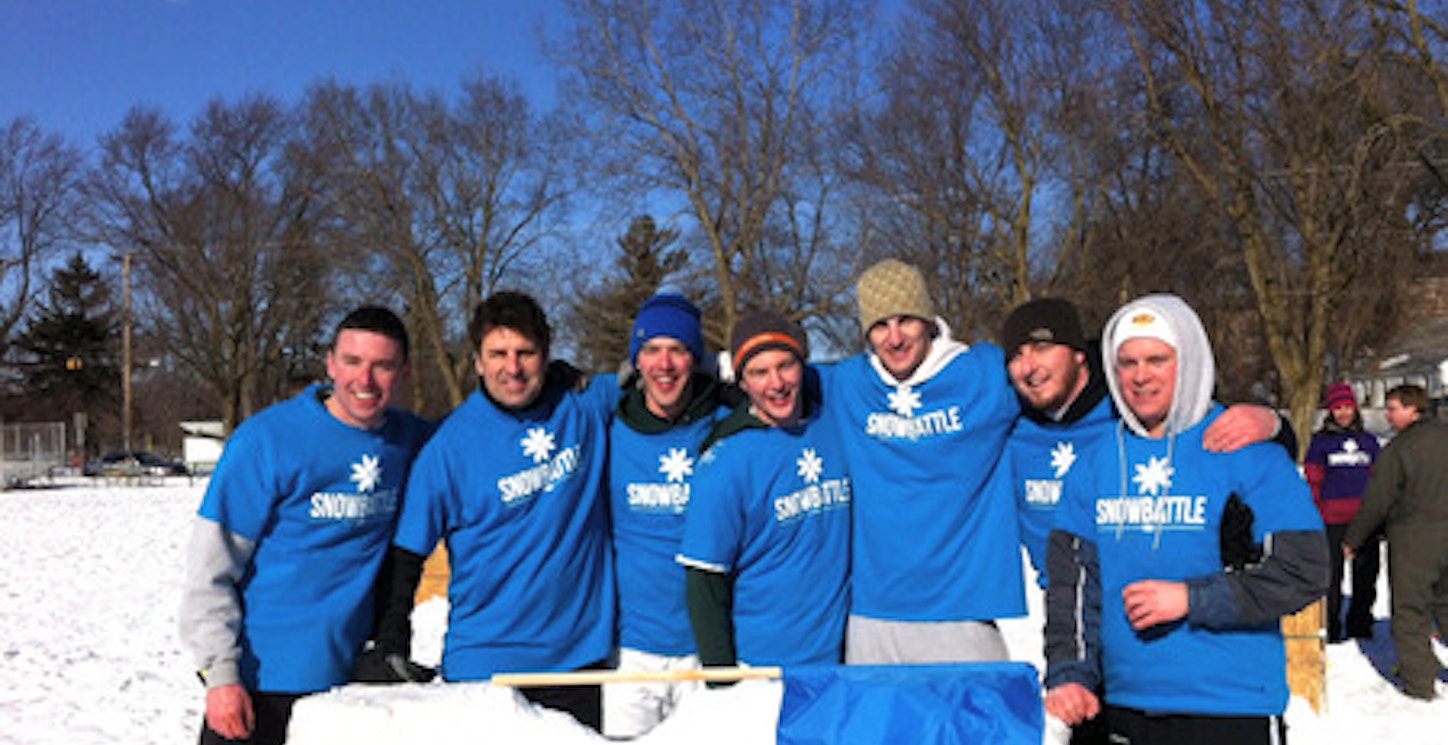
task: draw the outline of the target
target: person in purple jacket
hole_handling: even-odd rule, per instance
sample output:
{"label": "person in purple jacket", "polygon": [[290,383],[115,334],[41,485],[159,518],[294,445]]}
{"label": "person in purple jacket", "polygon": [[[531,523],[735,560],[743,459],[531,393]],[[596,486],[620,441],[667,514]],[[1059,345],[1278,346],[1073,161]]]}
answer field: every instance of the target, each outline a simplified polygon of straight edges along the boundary
{"label": "person in purple jacket", "polygon": [[[1372,468],[1380,450],[1376,436],[1365,432],[1355,393],[1348,384],[1340,382],[1329,386],[1325,401],[1328,414],[1319,430],[1313,435],[1304,463],[1304,472],[1325,525],[1330,547],[1343,543],[1349,525],[1360,509]],[[1342,587],[1345,557],[1333,551],[1331,582],[1328,591],[1327,625],[1329,642],[1338,643],[1348,638],[1372,638],[1372,608],[1376,599],[1376,585],[1380,564],[1380,536],[1374,534],[1352,560],[1352,594],[1347,614],[1345,635],[1342,614]]]}

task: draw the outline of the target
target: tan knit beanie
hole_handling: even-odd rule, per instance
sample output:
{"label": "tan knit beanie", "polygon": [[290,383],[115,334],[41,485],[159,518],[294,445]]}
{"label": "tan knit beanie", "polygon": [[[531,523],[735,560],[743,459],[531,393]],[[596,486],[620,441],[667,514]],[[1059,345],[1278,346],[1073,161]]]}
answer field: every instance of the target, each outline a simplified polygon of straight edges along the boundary
{"label": "tan knit beanie", "polygon": [[892,316],[901,315],[917,317],[929,321],[935,317],[933,306],[923,277],[916,267],[895,259],[886,259],[877,263],[862,273],[857,284],[858,313],[862,332],[867,334],[873,325]]}

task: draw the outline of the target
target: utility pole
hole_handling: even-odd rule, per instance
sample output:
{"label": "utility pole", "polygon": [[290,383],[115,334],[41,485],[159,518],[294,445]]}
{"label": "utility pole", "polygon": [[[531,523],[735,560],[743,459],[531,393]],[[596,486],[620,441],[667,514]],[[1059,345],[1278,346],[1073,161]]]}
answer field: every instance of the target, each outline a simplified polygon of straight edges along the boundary
{"label": "utility pole", "polygon": [[123,267],[123,316],[122,320],[123,332],[122,366],[123,404],[122,418],[123,440],[123,449],[127,452],[131,452],[132,418],[133,405],[132,372],[133,365],[132,352],[132,295],[131,282],[132,254],[128,251],[122,255]]}

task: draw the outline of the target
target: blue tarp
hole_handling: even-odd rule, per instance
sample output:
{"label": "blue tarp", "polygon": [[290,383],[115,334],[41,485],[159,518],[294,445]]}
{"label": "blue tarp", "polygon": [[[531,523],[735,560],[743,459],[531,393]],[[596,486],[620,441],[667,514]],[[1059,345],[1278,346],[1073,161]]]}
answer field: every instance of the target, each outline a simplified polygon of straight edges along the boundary
{"label": "blue tarp", "polygon": [[913,745],[970,743],[1040,745],[1044,733],[1042,702],[1036,669],[1026,663],[974,663],[900,666],[815,666],[786,668],[778,731],[778,745],[819,745],[909,743]]}

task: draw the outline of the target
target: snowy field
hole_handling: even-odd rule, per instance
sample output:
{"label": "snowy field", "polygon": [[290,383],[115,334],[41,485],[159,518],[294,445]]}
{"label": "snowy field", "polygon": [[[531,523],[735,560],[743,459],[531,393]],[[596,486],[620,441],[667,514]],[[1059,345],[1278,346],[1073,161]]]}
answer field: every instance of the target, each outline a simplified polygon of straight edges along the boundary
{"label": "snowy field", "polygon": [[[177,639],[176,622],[184,540],[204,485],[181,478],[161,486],[100,488],[81,480],[51,488],[0,492],[0,743],[76,745],[115,743],[168,745],[195,742],[204,694]],[[1387,636],[1385,587],[1379,599],[1377,638],[1365,644],[1340,644],[1328,648],[1328,708],[1321,716],[1296,699],[1288,715],[1290,741],[1301,744],[1436,743],[1448,741],[1448,698],[1425,704],[1402,697],[1383,676],[1395,663]],[[1005,624],[1016,657],[1039,664],[1040,609],[1033,606],[1031,618]],[[419,657],[436,659],[443,614],[439,600],[418,612]],[[426,733],[413,730],[410,742],[428,741]]]}

